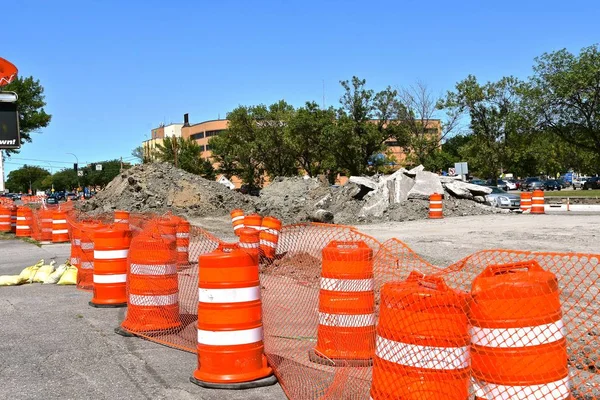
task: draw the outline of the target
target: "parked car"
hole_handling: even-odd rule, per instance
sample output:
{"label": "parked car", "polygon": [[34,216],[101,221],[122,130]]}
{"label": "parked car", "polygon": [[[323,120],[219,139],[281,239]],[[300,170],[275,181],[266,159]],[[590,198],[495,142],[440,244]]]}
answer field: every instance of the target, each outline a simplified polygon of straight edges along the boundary
{"label": "parked car", "polygon": [[571,185],[570,184],[570,183],[563,178],[564,177],[560,177],[555,180],[560,183],[562,188],[566,188]]}
{"label": "parked car", "polygon": [[517,194],[509,193],[497,187],[491,186],[492,192],[486,196],[486,200],[491,206],[500,208],[511,209],[516,209],[520,208],[520,196]]}
{"label": "parked car", "polygon": [[508,187],[506,182],[500,179],[498,179],[496,184],[494,185],[493,181],[492,179],[488,179],[486,183],[487,186],[494,186],[506,191],[508,190]]}
{"label": "parked car", "polygon": [[587,179],[584,184],[582,189],[584,190],[599,189],[600,189],[600,177],[594,177]]}
{"label": "parked car", "polygon": [[562,186],[560,182],[556,180],[547,180],[543,182],[544,190],[556,190],[558,191],[562,189]]}
{"label": "parked car", "polygon": [[69,199],[73,201],[79,200],[77,199],[79,198],[77,194],[73,193],[67,193],[66,195],[66,199]]}
{"label": "parked car", "polygon": [[50,205],[54,204],[58,204],[59,202],[58,198],[56,196],[52,195],[46,198],[46,204]]}
{"label": "parked car", "polygon": [[469,182],[472,184],[481,185],[486,185],[486,181],[485,181],[481,179],[473,179]]}
{"label": "parked car", "polygon": [[572,184],[574,190],[578,188],[582,189],[584,185],[588,178],[586,177],[580,177],[578,178],[574,178]]}
{"label": "parked car", "polygon": [[517,181],[510,179],[508,179],[505,181],[508,188],[508,190],[517,190],[518,188],[518,186]]}
{"label": "parked car", "polygon": [[542,181],[537,177],[527,177],[521,185],[520,188],[521,191],[528,191],[540,189],[543,190],[543,181]]}

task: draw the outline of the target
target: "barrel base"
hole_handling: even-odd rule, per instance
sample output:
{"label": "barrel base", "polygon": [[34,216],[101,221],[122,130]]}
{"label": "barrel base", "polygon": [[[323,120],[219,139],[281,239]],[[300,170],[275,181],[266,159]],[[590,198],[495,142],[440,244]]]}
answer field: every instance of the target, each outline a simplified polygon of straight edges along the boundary
{"label": "barrel base", "polygon": [[217,383],[207,382],[199,380],[194,377],[190,377],[190,382],[202,387],[206,388],[215,389],[238,390],[248,389],[269,386],[273,385],[277,383],[277,379],[275,375],[271,375],[264,378],[258,379],[253,381],[236,383]]}
{"label": "barrel base", "polygon": [[373,365],[373,359],[350,359],[328,358],[324,357],[317,354],[314,349],[308,351],[309,360],[317,364],[335,367],[337,366],[342,367],[352,366],[353,367],[368,367]]}
{"label": "barrel base", "polygon": [[123,303],[103,304],[96,304],[91,301],[87,304],[89,304],[89,306],[96,308],[114,308],[125,307],[127,306],[127,302]]}
{"label": "barrel base", "polygon": [[124,337],[135,337],[138,336],[126,330],[121,327],[118,327],[114,329],[114,331],[115,333],[120,335]]}

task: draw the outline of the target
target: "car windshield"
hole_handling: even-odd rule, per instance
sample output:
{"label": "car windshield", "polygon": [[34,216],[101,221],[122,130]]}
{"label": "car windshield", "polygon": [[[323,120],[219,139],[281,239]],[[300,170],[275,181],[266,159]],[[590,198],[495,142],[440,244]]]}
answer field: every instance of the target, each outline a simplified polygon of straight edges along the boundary
{"label": "car windshield", "polygon": [[535,182],[539,181],[539,178],[527,178],[526,181],[529,182]]}
{"label": "car windshield", "polygon": [[492,191],[492,193],[500,194],[504,194],[507,193],[507,192],[499,188],[495,187],[491,187]]}

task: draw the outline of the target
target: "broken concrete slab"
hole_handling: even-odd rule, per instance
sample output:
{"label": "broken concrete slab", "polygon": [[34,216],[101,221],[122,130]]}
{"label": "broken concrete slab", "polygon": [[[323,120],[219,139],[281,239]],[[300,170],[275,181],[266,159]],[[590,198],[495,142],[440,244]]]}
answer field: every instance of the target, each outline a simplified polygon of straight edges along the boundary
{"label": "broken concrete slab", "polygon": [[424,166],[422,165],[418,165],[420,166],[415,167],[408,171],[404,172],[405,174],[409,176],[414,177],[416,176],[418,172],[420,172],[424,171]]}
{"label": "broken concrete slab", "polygon": [[378,188],[378,182],[375,180],[368,177],[354,176],[349,177],[349,182],[353,183],[370,188],[370,189],[374,190]]}
{"label": "broken concrete slab", "polygon": [[486,203],[486,200],[484,196],[474,196],[473,199],[475,202],[482,203]]}
{"label": "broken concrete slab", "polygon": [[416,177],[414,185],[408,193],[407,198],[410,199],[419,199],[428,200],[430,195],[436,193],[444,195],[444,190],[437,174],[431,172],[425,171],[420,171],[416,173]]}
{"label": "broken concrete slab", "polygon": [[409,193],[415,185],[415,180],[412,179],[405,175],[402,175],[395,180],[394,191],[393,203],[400,203],[406,201],[408,198]]}
{"label": "broken concrete slab", "polygon": [[386,178],[382,177],[380,180],[379,185],[377,190],[370,193],[372,195],[368,199],[366,203],[362,208],[359,213],[359,217],[366,217],[370,216],[377,217],[381,217],[388,208],[390,204],[390,198],[389,191]]}
{"label": "broken concrete slab", "polygon": [[452,183],[458,181],[462,181],[461,177],[459,176],[440,176],[440,181],[442,184],[447,183]]}
{"label": "broken concrete slab", "polygon": [[453,196],[457,198],[466,199],[471,199],[473,198],[473,194],[467,189],[466,189],[455,183],[447,183],[443,185],[449,193]]}

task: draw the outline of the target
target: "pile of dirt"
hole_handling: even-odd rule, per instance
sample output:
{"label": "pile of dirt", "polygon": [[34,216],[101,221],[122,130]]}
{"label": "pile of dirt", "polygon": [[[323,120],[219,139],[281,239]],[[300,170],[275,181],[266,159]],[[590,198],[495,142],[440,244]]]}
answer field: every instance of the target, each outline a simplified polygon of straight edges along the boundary
{"label": "pile of dirt", "polygon": [[255,209],[254,198],[231,190],[220,184],[186,172],[167,163],[150,163],[132,167],[116,177],[101,191],[92,199],[79,206],[84,212],[107,212],[118,209],[133,212],[162,212],[171,211],[178,214],[198,217],[227,215],[232,209],[239,208],[252,213]]}

